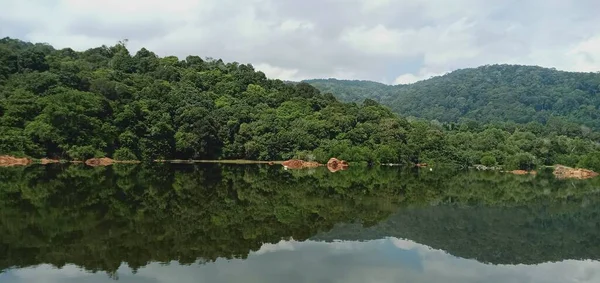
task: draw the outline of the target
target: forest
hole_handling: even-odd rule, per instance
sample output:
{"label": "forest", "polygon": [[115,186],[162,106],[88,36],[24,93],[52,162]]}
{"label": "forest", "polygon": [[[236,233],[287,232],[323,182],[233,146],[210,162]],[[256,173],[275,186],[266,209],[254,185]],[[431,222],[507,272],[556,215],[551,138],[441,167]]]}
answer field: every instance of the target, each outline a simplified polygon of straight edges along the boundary
{"label": "forest", "polygon": [[[306,82],[290,83],[268,78],[250,64],[228,63],[210,57],[188,56],[183,59],[173,56],[161,57],[144,48],[132,54],[124,41],[83,51],[75,51],[69,48],[57,49],[47,44],[25,42],[17,39],[5,38],[0,40],[0,154],[38,158],[77,160],[107,156],[118,160],[203,159],[285,160],[292,158],[308,159],[322,162],[335,157],[353,162],[410,164],[425,163],[436,165],[467,167],[475,164],[498,165],[518,169],[530,169],[542,165],[562,164],[600,170],[600,136],[591,119],[588,127],[582,127],[567,120],[551,117],[546,121],[534,121],[524,124],[507,121],[489,123],[484,119],[445,122],[443,116],[453,111],[431,110],[421,105],[412,109],[428,119],[414,119],[396,114],[392,103],[390,108],[369,97],[357,102],[341,102],[335,98],[335,92],[322,92]],[[439,84],[439,88],[453,89],[452,85]],[[591,97],[582,103],[592,103],[595,98]],[[441,117],[430,119],[433,112]]]}
{"label": "forest", "polygon": [[348,81],[332,79],[324,80],[309,80],[305,81],[323,91],[330,92],[343,101],[350,102],[359,102],[365,99],[372,99],[388,106],[396,113],[407,117],[411,116],[443,122],[457,122],[475,120],[482,123],[499,122],[513,122],[521,124],[536,122],[544,125],[555,123],[551,120],[559,120],[576,128],[584,126],[600,131],[600,73],[590,73],[568,72],[535,66],[511,65],[487,65],[476,68],[459,69],[444,75],[406,85],[388,85],[366,81]]}
{"label": "forest", "polygon": [[137,165],[121,164],[93,168],[82,165],[56,165],[0,168],[0,271],[48,263],[58,267],[74,264],[88,271],[115,273],[124,262],[135,271],[151,262],[191,264],[212,262],[218,259],[246,258],[251,251],[256,251],[265,243],[276,243],[283,239],[307,240],[365,240],[391,236],[410,239],[457,256],[495,264],[529,264],[568,259],[598,259],[600,246],[598,180],[558,180],[545,170],[536,176],[518,176],[500,172],[425,171],[395,167],[362,167],[331,174],[324,168],[307,171],[288,171],[272,166],[207,164],[198,166],[148,163]]}

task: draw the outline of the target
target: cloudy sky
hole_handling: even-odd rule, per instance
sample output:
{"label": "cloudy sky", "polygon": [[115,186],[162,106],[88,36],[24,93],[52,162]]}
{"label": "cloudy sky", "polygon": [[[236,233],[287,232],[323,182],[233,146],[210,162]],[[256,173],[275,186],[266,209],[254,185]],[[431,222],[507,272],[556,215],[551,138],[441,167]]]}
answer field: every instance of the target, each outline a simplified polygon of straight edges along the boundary
{"label": "cloudy sky", "polygon": [[0,0],[0,37],[8,36],[35,42],[46,42],[58,47],[70,47],[80,50],[105,44],[111,45],[122,39],[129,39],[128,48],[133,53],[143,46],[161,55],[196,55],[251,64],[271,77],[289,80],[316,78],[367,79],[387,83],[407,83],[460,68],[497,63],[513,63],[544,66],[573,71],[600,71],[600,0],[565,1],[561,0],[401,0],[141,0]]}

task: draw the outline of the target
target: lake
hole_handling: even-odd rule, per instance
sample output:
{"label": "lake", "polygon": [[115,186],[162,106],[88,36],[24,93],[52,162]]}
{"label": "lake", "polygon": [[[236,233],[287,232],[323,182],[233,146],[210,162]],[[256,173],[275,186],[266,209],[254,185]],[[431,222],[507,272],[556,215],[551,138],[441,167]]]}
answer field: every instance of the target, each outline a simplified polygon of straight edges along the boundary
{"label": "lake", "polygon": [[166,164],[115,165],[108,167],[58,165],[0,168],[0,282],[397,282],[600,282],[600,178],[585,180],[558,180],[545,170],[534,176],[520,176],[497,172],[404,169],[396,167],[356,167],[333,173],[324,168],[295,171],[285,170],[280,166],[219,164],[180,165]]}

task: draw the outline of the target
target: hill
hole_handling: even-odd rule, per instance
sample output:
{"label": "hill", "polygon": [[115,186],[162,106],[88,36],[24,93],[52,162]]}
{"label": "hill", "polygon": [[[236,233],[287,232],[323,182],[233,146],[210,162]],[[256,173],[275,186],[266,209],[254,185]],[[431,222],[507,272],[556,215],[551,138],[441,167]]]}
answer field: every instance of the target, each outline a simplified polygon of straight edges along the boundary
{"label": "hill", "polygon": [[[598,132],[582,132],[580,127],[558,127],[550,129],[533,125],[518,127],[502,125],[445,125],[423,121],[412,121],[398,116],[372,99],[367,99],[360,103],[341,103],[332,94],[324,93],[305,82],[291,84],[269,78],[249,65],[189,55],[184,60],[174,56],[160,57],[144,48],[131,55],[124,43],[78,51],[67,48],[58,50],[47,44],[36,44],[6,38],[0,40],[0,155],[27,156],[37,158],[47,157],[75,160],[106,156],[119,160],[190,159],[227,159],[282,160],[293,158],[312,159],[323,162],[333,156],[350,161],[410,164],[421,163],[467,166],[480,163],[526,169],[541,165],[563,164],[600,170],[600,163],[596,162],[600,147]],[[366,84],[374,88],[382,85]]]}
{"label": "hill", "polygon": [[407,85],[392,86],[369,82],[332,80],[310,80],[306,81],[321,90],[331,92],[344,101],[360,101],[370,98],[388,106],[396,113],[407,116],[413,116],[443,122],[456,122],[467,119],[475,120],[482,123],[499,122],[513,122],[522,124],[532,122],[545,124],[554,119],[586,126],[598,130],[600,126],[600,74],[568,72],[533,66],[509,65],[489,65],[480,67],[458,70],[445,75]]}
{"label": "hill", "polygon": [[393,92],[394,86],[392,86],[377,82],[362,80],[340,80],[332,78],[330,79],[317,79],[307,80],[303,81],[312,85],[322,92],[335,94],[333,95],[340,100],[346,102],[352,102],[361,103],[366,99],[371,99],[380,102],[384,102],[390,100]]}
{"label": "hill", "polygon": [[333,155],[350,160],[361,161],[385,159],[389,162],[406,162],[410,159],[418,160],[418,155],[406,154],[402,156],[397,152],[405,147],[412,128],[406,120],[397,118],[390,110],[375,103],[361,105],[340,103],[330,94],[323,94],[307,83],[290,84],[268,78],[248,64],[226,63],[220,60],[189,56],[182,60],[174,56],[160,57],[144,48],[131,55],[123,41],[111,47],[103,46],[80,52],[67,48],[58,50],[47,44],[31,43],[9,38],[0,39],[0,155],[7,154],[68,159],[84,159],[96,156],[111,156],[117,159],[234,159],[279,160],[295,157],[312,157],[324,162]]}

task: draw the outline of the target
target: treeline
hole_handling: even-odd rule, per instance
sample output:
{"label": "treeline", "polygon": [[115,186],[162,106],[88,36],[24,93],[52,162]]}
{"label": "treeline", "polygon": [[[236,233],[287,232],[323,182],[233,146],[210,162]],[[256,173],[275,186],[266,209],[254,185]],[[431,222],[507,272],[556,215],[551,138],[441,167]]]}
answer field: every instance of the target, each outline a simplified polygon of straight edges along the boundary
{"label": "treeline", "polygon": [[[592,137],[598,137],[593,131],[573,135],[568,132],[537,133],[526,129],[508,128],[503,135],[524,135],[528,142],[505,146],[496,145],[478,146],[479,140],[489,140],[488,134],[470,126],[443,126],[404,119],[370,98],[360,103],[341,103],[330,93],[322,93],[307,83],[293,84],[267,78],[251,66],[195,56],[189,56],[182,60],[174,56],[160,57],[148,50],[142,49],[131,55],[124,41],[110,47],[104,46],[80,52],[67,48],[58,50],[46,44],[34,44],[4,37],[0,42],[0,154],[82,160],[87,158],[106,156],[122,160],[187,159],[228,159],[283,160],[293,158],[312,159],[323,162],[333,156],[352,161],[410,164],[425,163],[468,166],[482,162],[524,168],[540,164],[564,163],[570,166],[589,165],[582,160],[591,160],[599,150]],[[560,141],[550,156],[544,151],[545,141]],[[453,133],[454,128],[463,130]]]}
{"label": "treeline", "polygon": [[[278,166],[222,165],[182,166],[150,163],[148,164],[90,168],[82,165],[60,165],[0,168],[0,270],[33,266],[46,263],[61,267],[67,264],[74,264],[91,271],[104,271],[114,274],[124,262],[135,270],[151,262],[169,262],[175,260],[182,264],[214,261],[219,258],[245,258],[264,244],[291,238],[300,241],[316,237],[324,239],[329,230],[333,238],[350,239],[349,234],[333,228],[342,223],[359,223],[360,230],[370,226],[369,232],[361,234],[354,239],[367,239],[393,236],[412,239],[422,244],[450,251],[453,255],[505,263],[534,263],[558,259],[561,255],[573,259],[597,259],[598,235],[598,180],[557,180],[544,171],[536,176],[517,176],[505,173],[490,172],[422,171],[383,167],[359,167],[331,174],[326,169],[287,171]],[[551,253],[546,246],[560,246],[561,253]],[[536,241],[525,241],[535,234]]]}
{"label": "treeline", "polygon": [[[532,169],[544,165],[562,164],[570,166],[575,166],[600,171],[600,136],[598,132],[568,132],[566,127],[556,130],[552,127],[542,125],[534,122],[523,125],[512,123],[497,123],[483,124],[473,121],[465,123],[445,123],[420,121],[412,123],[415,129],[421,128],[421,132],[429,130],[429,134],[423,135],[423,140],[427,142],[421,146],[438,144],[444,150],[436,152],[431,150],[426,150],[422,158],[426,160],[436,160],[443,163],[453,163],[459,166],[478,164],[489,166],[504,165],[505,168]],[[429,156],[433,152],[436,156]]]}
{"label": "treeline", "polygon": [[100,47],[81,52],[68,49],[57,50],[46,44],[32,44],[6,38],[0,41],[0,63],[3,67],[0,77],[0,152],[41,157],[47,156],[69,159],[83,159],[95,156],[113,156],[118,159],[240,159],[279,160],[288,159],[300,154],[314,154],[319,160],[326,160],[337,151],[344,150],[349,160],[364,160],[363,152],[375,152],[388,153],[390,148],[401,148],[411,128],[406,121],[396,118],[389,110],[374,103],[366,103],[362,105],[340,103],[330,94],[323,94],[308,84],[287,84],[279,80],[270,80],[251,66],[191,56],[181,60],[173,56],[161,58],[144,48],[132,56],[123,42],[111,47]]}
{"label": "treeline", "polygon": [[399,88],[388,105],[397,112],[407,116],[415,116],[447,122],[456,122],[463,118],[476,120],[483,123],[496,122],[513,122],[520,123],[537,122],[545,125],[552,119],[557,119],[571,124],[576,130],[585,127],[600,131],[600,73],[582,73],[566,72],[540,67],[512,65],[492,65],[476,68],[459,70],[446,75]]}
{"label": "treeline", "polygon": [[532,122],[547,124],[553,119],[569,124],[576,131],[583,126],[600,131],[600,73],[588,73],[567,72],[533,66],[511,65],[487,65],[476,68],[461,69],[447,74],[411,84],[391,86],[367,81],[319,80],[310,80],[306,81],[323,91],[331,92],[344,101],[357,102],[370,98],[390,107],[395,112],[404,116],[411,116],[443,122],[460,122],[464,120],[475,120],[482,123],[499,122],[513,122],[521,124]]}

